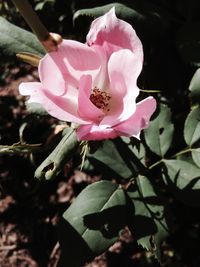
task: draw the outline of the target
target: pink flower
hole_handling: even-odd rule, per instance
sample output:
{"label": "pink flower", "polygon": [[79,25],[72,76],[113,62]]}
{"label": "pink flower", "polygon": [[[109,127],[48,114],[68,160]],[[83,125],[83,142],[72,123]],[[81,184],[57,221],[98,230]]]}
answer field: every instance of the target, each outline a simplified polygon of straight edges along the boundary
{"label": "pink flower", "polygon": [[139,93],[139,89],[137,86],[137,79],[141,71],[143,63],[143,53],[142,44],[130,24],[116,17],[114,7],[108,13],[94,20],[89,31],[86,44],[71,40],[63,40],[57,51],[46,54],[39,64],[39,72],[40,82],[22,83],[19,88],[21,95],[30,95],[29,102],[40,103],[47,111],[51,115],[61,120],[79,124],[77,131],[77,136],[79,140],[99,140],[111,138],[115,138],[118,136],[133,136],[139,138],[140,131],[148,126],[150,117],[156,108],[156,102],[153,97],[149,97],[140,102],[136,103],[136,99]]}

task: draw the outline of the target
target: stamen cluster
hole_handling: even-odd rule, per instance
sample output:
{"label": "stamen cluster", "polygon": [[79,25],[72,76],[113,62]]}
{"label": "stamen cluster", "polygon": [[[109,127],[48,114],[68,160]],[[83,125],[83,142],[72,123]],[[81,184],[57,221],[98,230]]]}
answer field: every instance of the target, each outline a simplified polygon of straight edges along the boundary
{"label": "stamen cluster", "polygon": [[96,87],[95,87],[92,92],[90,96],[90,100],[96,107],[100,109],[104,112],[108,112],[110,109],[108,108],[109,102],[111,98],[109,94],[107,92],[103,91],[102,91]]}

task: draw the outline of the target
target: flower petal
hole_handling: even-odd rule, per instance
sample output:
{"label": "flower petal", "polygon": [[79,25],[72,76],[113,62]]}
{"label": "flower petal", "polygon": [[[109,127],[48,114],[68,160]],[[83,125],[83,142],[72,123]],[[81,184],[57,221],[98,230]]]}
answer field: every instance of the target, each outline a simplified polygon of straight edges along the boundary
{"label": "flower petal", "polygon": [[95,125],[91,125],[92,124],[88,125],[84,125],[80,126],[77,130],[77,136],[78,140],[95,140],[112,139],[117,137],[117,136],[116,132],[111,128],[106,128],[102,126]]}
{"label": "flower petal", "polygon": [[63,95],[66,91],[67,88],[66,87],[65,80],[66,78],[64,74],[62,71],[57,63],[58,60],[57,60],[59,53],[59,51],[57,55],[55,52],[51,52],[53,53],[46,54],[40,61],[38,69],[39,73],[40,80],[44,88],[45,87],[46,88],[56,95]]}
{"label": "flower petal", "polygon": [[95,122],[98,122],[103,115],[104,117],[104,113],[93,104],[90,100],[90,96],[92,88],[92,77],[89,75],[83,75],[80,80],[79,88],[78,103],[78,112],[81,118],[85,118],[87,120],[91,120]]}
{"label": "flower petal", "polygon": [[96,19],[92,22],[90,30],[87,36],[87,41],[88,45],[92,46],[93,44],[98,45],[104,46],[109,56],[111,53],[120,49],[129,49],[143,62],[143,50],[141,42],[136,33],[130,24],[124,21],[117,18],[115,14],[115,8],[113,7],[109,12],[102,16]]}
{"label": "flower petal", "polygon": [[113,127],[116,132],[121,136],[133,136],[137,138],[139,138],[140,132],[141,130],[146,128],[148,127],[150,118],[156,108],[156,101],[153,97],[149,97],[137,103],[135,112],[130,118],[125,121],[114,127]]}
{"label": "flower petal", "polygon": [[65,97],[57,96],[53,95],[50,91],[46,90],[41,83],[37,82],[29,82],[27,83],[21,83],[19,87],[19,90],[22,95],[30,95],[30,97],[28,101],[30,103],[37,103],[41,104],[50,115],[60,120],[72,122],[82,124],[88,124],[88,121],[81,119],[77,113],[77,103],[73,102],[79,97],[73,95],[75,91],[74,90],[69,88],[67,96],[67,98]]}
{"label": "flower petal", "polygon": [[75,87],[78,87],[80,77],[84,74],[97,75],[101,66],[99,55],[91,48],[86,45],[76,41],[70,40],[63,40],[59,47],[57,51],[48,53],[40,62],[39,67],[39,74],[41,82],[45,88],[49,90],[55,95],[63,95],[66,91],[68,89],[67,85],[69,84]]}
{"label": "flower petal", "polygon": [[101,123],[109,126],[115,125],[129,118],[135,111],[136,105],[135,100],[139,93],[139,90],[136,84],[138,76],[141,70],[141,63],[130,50],[125,49],[119,51],[112,54],[108,63],[108,71],[110,82],[109,94],[111,96],[109,108],[110,108],[110,113],[103,119]]}
{"label": "flower petal", "polygon": [[98,45],[91,46],[98,55],[100,59],[101,68],[100,68],[98,73],[95,78],[94,76],[93,79],[93,85],[101,90],[105,90],[104,89],[109,87],[108,67],[108,58],[106,54],[106,52],[103,47]]}

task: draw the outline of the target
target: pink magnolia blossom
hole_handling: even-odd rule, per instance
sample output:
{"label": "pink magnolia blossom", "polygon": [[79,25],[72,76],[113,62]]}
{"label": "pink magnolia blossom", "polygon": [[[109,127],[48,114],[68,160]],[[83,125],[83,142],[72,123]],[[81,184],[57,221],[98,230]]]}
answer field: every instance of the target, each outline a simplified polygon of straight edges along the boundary
{"label": "pink magnolia blossom", "polygon": [[94,20],[87,36],[87,43],[85,44],[72,40],[63,40],[57,51],[48,53],[41,60],[39,66],[39,74],[40,82],[22,83],[19,88],[21,94],[30,96],[29,101],[41,104],[47,111],[51,115],[61,120],[78,124],[77,133],[78,140],[99,140],[111,138],[115,138],[118,136],[133,136],[139,138],[141,130],[148,126],[150,117],[156,108],[156,102],[153,97],[149,97],[136,104],[136,99],[139,93],[139,89],[137,86],[137,79],[141,71],[143,63],[143,50],[141,42],[130,24],[116,17],[114,7],[108,13]]}

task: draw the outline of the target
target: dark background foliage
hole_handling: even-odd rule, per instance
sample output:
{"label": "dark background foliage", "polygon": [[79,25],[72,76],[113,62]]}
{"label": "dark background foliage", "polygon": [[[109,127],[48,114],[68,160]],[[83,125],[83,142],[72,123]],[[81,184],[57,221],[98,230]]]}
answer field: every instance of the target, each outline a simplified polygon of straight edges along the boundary
{"label": "dark background foliage", "polygon": [[[0,26],[0,59],[1,63],[0,86],[0,135],[1,145],[11,145],[20,141],[20,131],[28,144],[46,144],[50,149],[33,153],[1,153],[0,178],[2,190],[0,205],[1,244],[0,249],[1,266],[55,266],[60,253],[57,243],[57,223],[74,198],[89,184],[97,181],[101,178],[108,180],[113,180],[126,186],[132,176],[140,174],[127,192],[130,208],[134,215],[129,222],[129,229],[133,236],[125,232],[118,243],[89,266],[124,266],[160,266],[151,254],[157,245],[157,253],[162,260],[162,266],[195,267],[200,265],[199,250],[200,237],[199,208],[200,193],[199,178],[200,171],[199,144],[200,137],[199,118],[200,75],[198,70],[200,63],[200,5],[198,0],[137,0],[133,1],[117,1],[116,8],[117,15],[132,24],[143,43],[145,56],[144,67],[137,83],[141,89],[160,91],[154,95],[160,104],[150,127],[142,135],[142,143],[135,140],[117,139],[113,142],[107,141],[103,144],[99,144],[99,149],[93,144],[84,166],[84,172],[80,172],[80,158],[77,154],[65,165],[64,169],[54,181],[41,182],[33,178],[35,169],[49,153],[49,151],[60,136],[55,136],[54,131],[58,122],[48,116],[30,115],[25,108],[24,99],[18,95],[17,87],[22,80],[31,81],[38,78],[36,69],[19,61],[15,55],[20,46],[25,44],[31,49],[36,49],[27,35],[21,34],[25,41],[12,46],[7,45],[12,35],[12,45],[19,34],[16,30],[10,31],[10,26],[2,22]],[[49,31],[61,33],[65,38],[72,38],[84,42],[92,19],[110,10],[111,1],[74,1],[54,0],[38,1],[30,1]],[[11,1],[4,1],[0,4],[2,17],[23,29],[30,30],[21,16],[16,10]],[[90,228],[99,227],[92,221],[100,223],[98,214],[92,214],[92,218],[85,218]],[[167,226],[169,232],[163,241],[163,224]],[[141,93],[141,98],[146,97],[147,93]],[[121,213],[121,209],[117,209],[114,213]],[[150,253],[141,247],[149,248]],[[162,218],[155,219],[160,214]],[[36,48],[42,53],[41,48]],[[137,243],[143,245],[138,247]]]}

